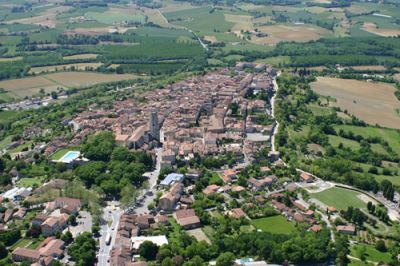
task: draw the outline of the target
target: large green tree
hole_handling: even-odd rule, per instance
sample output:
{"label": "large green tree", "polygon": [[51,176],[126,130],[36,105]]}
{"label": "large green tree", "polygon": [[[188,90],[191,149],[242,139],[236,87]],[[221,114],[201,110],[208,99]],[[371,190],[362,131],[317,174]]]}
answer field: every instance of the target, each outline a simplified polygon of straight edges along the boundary
{"label": "large green tree", "polygon": [[115,140],[114,136],[111,132],[105,131],[106,132],[101,132],[97,134],[89,136],[85,142],[82,151],[84,152],[84,156],[92,160],[109,161],[112,153],[115,146]]}

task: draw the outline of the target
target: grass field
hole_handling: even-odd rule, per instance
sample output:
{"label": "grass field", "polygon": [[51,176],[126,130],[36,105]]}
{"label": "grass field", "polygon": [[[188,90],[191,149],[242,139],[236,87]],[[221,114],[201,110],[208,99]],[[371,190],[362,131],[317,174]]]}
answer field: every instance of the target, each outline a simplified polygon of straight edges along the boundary
{"label": "grass field", "polygon": [[266,37],[253,37],[250,41],[256,44],[269,44],[269,45],[278,43],[284,41],[307,42],[313,40],[317,40],[329,33],[327,30],[316,26],[309,25],[277,24],[277,25],[257,27],[262,32],[269,35]]}
{"label": "grass field", "polygon": [[381,252],[377,250],[372,246],[360,243],[359,244],[353,245],[351,246],[350,251],[350,255],[354,257],[360,258],[363,252],[365,256],[367,261],[380,262],[389,263],[391,260],[391,256],[389,252]]}
{"label": "grass field", "polygon": [[0,57],[0,62],[11,62],[18,61],[22,60],[22,57],[20,56],[15,57],[1,58]]}
{"label": "grass field", "polygon": [[286,220],[287,219],[280,215],[275,216],[267,217],[257,219],[253,219],[251,222],[256,228],[266,232],[281,234],[288,234],[292,233],[296,231],[296,229],[292,223]]}
{"label": "grass field", "polygon": [[[225,20],[224,13],[220,11],[215,11],[210,13],[211,8],[207,7],[200,7],[200,8],[181,10],[179,11],[166,13],[165,16],[171,23],[179,26],[183,26],[188,28],[203,36],[209,35],[210,36],[214,36],[218,33],[225,33],[229,31],[235,24],[233,22],[229,22]],[[219,39],[217,35],[217,38],[220,42],[222,35]]]}
{"label": "grass field", "polygon": [[270,64],[274,66],[284,65],[290,63],[290,57],[288,56],[275,56],[277,57],[272,57],[264,59],[259,59],[255,61],[262,63]]}
{"label": "grass field", "polygon": [[357,197],[360,193],[353,191],[341,188],[334,187],[318,193],[314,193],[310,194],[310,196],[317,199],[328,206],[333,206],[340,210],[344,210],[351,206],[358,208],[366,208],[366,203]]}
{"label": "grass field", "polygon": [[66,149],[61,149],[57,151],[52,155],[51,154],[51,159],[54,160],[58,160],[62,158],[67,152],[71,151],[75,151],[78,149],[76,148],[64,148]]}
{"label": "grass field", "polygon": [[73,68],[76,70],[85,70],[88,68],[96,69],[102,65],[102,63],[76,63],[74,64],[68,64],[56,65],[40,67],[34,67],[29,70],[30,75],[31,74],[33,73],[37,74],[47,72],[54,72],[58,71],[69,70]]}
{"label": "grass field", "polygon": [[[23,238],[18,241],[13,245],[11,246],[11,250],[15,250],[18,247],[25,247],[30,249],[34,249],[39,246],[39,244],[42,242],[38,239],[32,238]],[[28,211],[27,216],[31,213],[29,212]]]}
{"label": "grass field", "polygon": [[332,135],[328,135],[329,139],[329,143],[334,147],[338,147],[339,144],[342,143],[344,147],[350,148],[354,150],[360,148],[360,144],[356,141],[347,139],[337,136]]}
{"label": "grass field", "polygon": [[93,19],[101,23],[110,25],[128,22],[135,23],[145,23],[145,18],[144,13],[134,8],[110,8],[110,9],[104,12],[87,12],[85,15],[86,18]]}
{"label": "grass field", "polygon": [[399,35],[400,35],[400,29],[381,28],[379,27],[374,23],[364,23],[362,29],[368,32],[375,34],[379,36],[386,37],[395,37]]}
{"label": "grass field", "polygon": [[63,57],[64,60],[68,60],[85,59],[93,59],[97,57],[99,55],[97,54],[89,53],[85,53],[83,54],[78,54],[74,55],[66,56]]}
{"label": "grass field", "polygon": [[373,137],[379,137],[383,139],[388,142],[390,147],[398,154],[400,154],[400,131],[398,130],[373,127],[369,126],[370,127],[363,127],[348,125],[335,125],[335,130],[338,131],[342,129],[346,132],[352,132],[356,135],[360,135],[364,137],[364,138]]}
{"label": "grass field", "polygon": [[39,186],[43,184],[44,180],[43,177],[33,177],[31,178],[22,178],[17,181],[18,186],[25,187],[33,187],[35,185]]}
{"label": "grass field", "polygon": [[330,96],[336,99],[336,102],[331,104],[337,106],[344,110],[349,110],[347,111],[364,121],[372,125],[378,124],[385,127],[394,128],[400,128],[400,117],[395,112],[396,108],[400,108],[400,101],[398,101],[394,94],[395,88],[389,84],[368,82],[355,80],[324,77],[318,77],[316,82],[311,83],[312,89],[323,96]]}
{"label": "grass field", "polygon": [[18,112],[16,111],[0,111],[0,122],[6,122],[10,120],[11,119],[15,118],[18,114]]}
{"label": "grass field", "polygon": [[386,67],[381,65],[365,65],[363,66],[354,66],[350,67],[353,68],[355,70],[379,70],[377,71],[382,70],[386,70]]}

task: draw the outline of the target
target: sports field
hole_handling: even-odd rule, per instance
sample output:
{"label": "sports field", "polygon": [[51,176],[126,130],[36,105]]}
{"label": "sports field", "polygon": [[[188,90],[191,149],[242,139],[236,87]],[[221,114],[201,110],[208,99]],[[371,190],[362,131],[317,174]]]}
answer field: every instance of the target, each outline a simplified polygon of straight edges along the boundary
{"label": "sports field", "polygon": [[351,206],[357,208],[366,208],[366,202],[365,202],[359,198],[360,193],[351,190],[335,187],[328,189],[318,193],[313,193],[309,195],[314,198],[315,198],[328,206],[333,206],[340,210],[344,210]]}
{"label": "sports field", "polygon": [[318,77],[316,82],[311,83],[311,86],[314,91],[324,96],[330,96],[336,99],[336,102],[332,103],[332,105],[340,107],[342,110],[346,110],[360,119],[372,125],[378,124],[385,127],[392,128],[396,128],[400,129],[400,116],[396,114],[396,109],[400,107],[400,101],[394,96],[395,88],[389,84],[383,83],[368,82],[356,80],[325,77]]}
{"label": "sports field", "polygon": [[296,229],[293,224],[280,215],[275,216],[267,217],[252,220],[251,223],[253,225],[258,229],[263,230],[261,231],[280,234],[288,234],[292,233],[296,231]]}

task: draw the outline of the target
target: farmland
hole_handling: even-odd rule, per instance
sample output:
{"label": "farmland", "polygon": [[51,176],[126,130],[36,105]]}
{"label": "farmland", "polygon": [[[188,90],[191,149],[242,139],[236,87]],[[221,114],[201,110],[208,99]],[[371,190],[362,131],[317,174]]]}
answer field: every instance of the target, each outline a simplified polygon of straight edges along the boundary
{"label": "farmland", "polygon": [[329,33],[328,31],[322,28],[317,27],[313,26],[297,25],[276,25],[272,26],[267,26],[259,27],[260,32],[267,33],[268,37],[254,37],[250,40],[257,44],[276,44],[283,41],[287,41],[306,42],[318,39]]}
{"label": "farmland", "polygon": [[370,83],[362,81],[340,79],[324,77],[319,77],[317,81],[311,84],[314,91],[324,96],[330,96],[337,100],[331,104],[345,110],[368,123],[372,125],[378,124],[379,125],[390,128],[396,128],[400,129],[400,117],[396,114],[395,110],[400,107],[400,103],[394,95],[395,89],[393,86],[382,83]]}
{"label": "farmland", "polygon": [[88,54],[82,53],[84,54],[78,54],[74,55],[64,56],[63,57],[64,60],[68,60],[85,59],[95,59],[98,55],[99,54],[94,54],[86,53]]}
{"label": "farmland", "polygon": [[64,88],[77,87],[84,87],[96,84],[102,83],[119,81],[123,80],[134,79],[135,75],[125,74],[120,75],[116,74],[105,74],[89,72],[60,72],[58,73],[48,74],[40,76],[9,80],[0,81],[0,87],[5,89],[10,97],[20,98],[29,97],[39,93],[43,89],[46,94],[52,91],[56,91],[60,87]]}
{"label": "farmland", "polygon": [[74,64],[65,64],[49,66],[39,67],[34,67],[30,69],[28,73],[32,74],[33,73],[37,74],[45,72],[53,72],[67,70],[72,70],[70,69],[78,70],[95,69],[101,66],[103,64],[101,63],[78,63]]}

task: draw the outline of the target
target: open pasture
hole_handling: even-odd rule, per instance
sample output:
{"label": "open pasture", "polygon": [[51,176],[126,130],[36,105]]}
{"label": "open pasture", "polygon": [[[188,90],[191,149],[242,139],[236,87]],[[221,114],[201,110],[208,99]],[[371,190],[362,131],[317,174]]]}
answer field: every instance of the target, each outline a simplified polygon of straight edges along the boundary
{"label": "open pasture", "polygon": [[191,9],[197,8],[197,6],[194,6],[187,2],[177,2],[175,3],[169,3],[159,9],[161,13],[169,13],[174,12]]}
{"label": "open pasture", "polygon": [[20,98],[29,97],[39,93],[43,89],[47,93],[55,91],[60,87],[84,87],[101,83],[112,82],[131,79],[135,78],[135,75],[125,74],[120,75],[116,74],[105,74],[89,72],[60,72],[40,76],[0,81],[0,87],[5,89],[10,97]]}
{"label": "open pasture", "polygon": [[359,135],[365,138],[371,138],[378,137],[383,139],[388,142],[389,146],[398,154],[400,154],[400,130],[382,128],[374,127],[368,126],[370,127],[365,127],[349,125],[335,125],[334,129],[338,132],[341,129],[345,131],[346,132],[352,132],[356,135]]}
{"label": "open pasture", "polygon": [[61,72],[57,73],[53,73],[44,76],[47,78],[66,87],[84,87],[96,84],[104,83],[109,82],[114,82],[124,80],[132,79],[137,76],[130,74],[106,74],[90,72]]}
{"label": "open pasture", "polygon": [[228,35],[234,35],[227,32],[235,25],[235,23],[226,21],[224,15],[222,11],[217,10],[210,12],[212,9],[208,7],[201,7],[199,8],[191,9],[168,13],[165,14],[165,16],[171,24],[179,26],[183,26],[197,33],[202,36],[208,35],[212,35],[216,36],[219,41],[221,40],[218,36],[223,34]]}
{"label": "open pasture", "polygon": [[15,57],[1,58],[0,57],[0,62],[11,62],[18,61],[22,60],[22,57],[20,56]]}
{"label": "open pasture", "polygon": [[136,28],[134,27],[129,27],[111,26],[107,26],[105,27],[83,28],[78,28],[66,30],[65,31],[64,33],[68,35],[89,35],[93,36],[97,35],[101,35],[109,33],[124,33],[129,30],[134,29]]}
{"label": "open pasture", "polygon": [[30,75],[31,74],[33,73],[37,74],[47,72],[53,72],[66,70],[70,70],[73,68],[76,70],[85,70],[88,68],[96,69],[102,65],[102,63],[76,63],[74,64],[65,64],[48,66],[40,67],[34,67],[29,70]]}
{"label": "open pasture", "polygon": [[283,41],[307,42],[313,40],[317,40],[324,36],[324,35],[329,34],[327,30],[319,27],[307,25],[289,25],[279,24],[281,25],[263,26],[257,28],[262,32],[267,34],[267,37],[253,37],[251,40],[253,43],[267,45],[265,44],[273,45]]}
{"label": "open pasture", "polygon": [[79,54],[67,56],[63,56],[63,59],[66,60],[71,60],[88,59],[93,59],[97,57],[99,55],[97,54],[90,53],[86,53],[84,54]]}
{"label": "open pasture", "polygon": [[368,32],[375,34],[379,36],[386,37],[395,37],[399,35],[400,35],[400,28],[397,29],[393,28],[383,28],[377,27],[377,25],[373,23],[364,23],[362,29]]}
{"label": "open pasture", "polygon": [[362,257],[359,255],[363,254],[366,258],[366,260],[371,261],[378,263],[380,262],[389,263],[391,260],[391,256],[389,252],[383,252],[376,250],[376,248],[370,245],[367,245],[362,243],[358,243],[351,246],[350,251],[351,256],[359,258]]}
{"label": "open pasture", "polygon": [[143,12],[137,9],[130,7],[128,8],[111,8],[105,12],[86,12],[85,17],[89,19],[93,19],[101,23],[107,24],[110,25],[123,23],[127,22],[140,23],[145,23],[145,17]]}
{"label": "open pasture", "polygon": [[382,71],[386,70],[385,66],[379,65],[365,65],[363,66],[351,66],[352,69],[357,70],[373,70]]}
{"label": "open pasture", "polygon": [[58,86],[57,84],[41,76],[37,77],[31,77],[19,79],[16,79],[0,81],[0,87],[5,89],[8,92],[5,94],[15,98],[23,98],[27,96],[32,96],[40,92],[41,88],[47,93],[56,90]]}
{"label": "open pasture", "polygon": [[246,31],[248,31],[253,30],[252,17],[253,16],[244,15],[224,14],[225,20],[229,22],[235,23],[231,30],[235,32],[240,32],[241,30]]}
{"label": "open pasture", "polygon": [[383,83],[368,82],[355,80],[324,77],[318,77],[316,82],[312,82],[311,86],[314,91],[324,96],[330,96],[336,99],[336,102],[331,103],[332,105],[340,107],[342,110],[346,110],[360,119],[372,125],[377,124],[386,127],[400,129],[400,117],[396,113],[396,109],[400,108],[400,102],[394,95],[395,89],[393,86]]}
{"label": "open pasture", "polygon": [[58,14],[64,13],[68,11],[73,8],[70,6],[56,6],[58,7],[54,7],[47,9],[41,13],[37,16],[33,16],[25,18],[13,20],[8,23],[12,23],[31,24],[39,25],[51,28],[55,28],[57,25],[57,20],[56,18]]}

